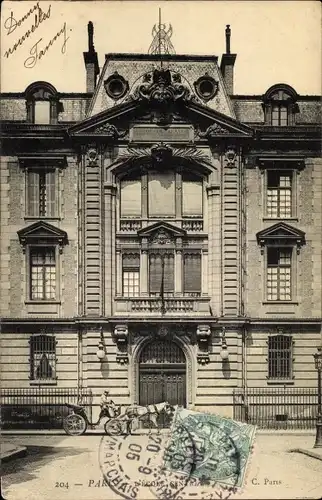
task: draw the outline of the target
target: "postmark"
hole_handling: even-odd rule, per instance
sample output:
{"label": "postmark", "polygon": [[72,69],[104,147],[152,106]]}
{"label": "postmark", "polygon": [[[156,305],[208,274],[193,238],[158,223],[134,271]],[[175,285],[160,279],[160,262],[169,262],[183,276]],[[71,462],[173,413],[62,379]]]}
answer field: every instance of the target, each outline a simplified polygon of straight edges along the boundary
{"label": "postmark", "polygon": [[255,428],[217,415],[194,412],[179,407],[175,413],[171,430],[161,434],[113,436],[103,436],[100,447],[100,464],[104,479],[111,489],[122,498],[129,499],[133,498],[144,499],[153,498],[161,500],[178,500],[191,498],[206,499],[218,498],[225,499],[231,498],[243,486],[246,468],[254,437]]}
{"label": "postmark", "polygon": [[169,439],[169,434],[161,434],[153,433],[145,435],[104,436],[100,442],[99,457],[100,467],[105,481],[114,492],[126,500],[136,498],[140,499],[163,498],[180,500],[179,493],[186,487],[193,464],[193,447],[187,432],[182,432],[181,436],[184,443],[185,454],[177,454],[174,460],[178,460],[181,470],[177,472],[163,470],[162,464],[164,448]]}

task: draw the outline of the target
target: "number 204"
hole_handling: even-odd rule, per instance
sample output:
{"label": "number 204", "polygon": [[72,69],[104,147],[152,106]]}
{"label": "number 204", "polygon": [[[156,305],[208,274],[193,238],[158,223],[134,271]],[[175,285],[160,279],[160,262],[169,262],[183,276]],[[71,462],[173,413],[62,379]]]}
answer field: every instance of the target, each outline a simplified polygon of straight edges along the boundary
{"label": "number 204", "polygon": [[69,483],[67,482],[56,482],[55,484],[55,488],[64,488],[68,489],[69,487]]}

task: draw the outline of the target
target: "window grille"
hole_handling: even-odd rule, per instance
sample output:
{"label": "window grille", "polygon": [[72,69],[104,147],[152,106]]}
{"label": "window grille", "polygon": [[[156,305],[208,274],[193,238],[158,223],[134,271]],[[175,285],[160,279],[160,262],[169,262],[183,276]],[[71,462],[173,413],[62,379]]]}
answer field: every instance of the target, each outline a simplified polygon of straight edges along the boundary
{"label": "window grille", "polygon": [[28,215],[33,216],[55,216],[55,197],[56,193],[55,182],[55,170],[44,171],[38,170],[28,170],[27,193],[27,197],[28,201],[27,205]]}
{"label": "window grille", "polygon": [[140,271],[140,254],[124,254],[122,258],[123,282],[123,297],[130,297],[139,296],[140,290],[140,283],[139,279]]}
{"label": "window grille", "polygon": [[292,213],[292,173],[279,172],[270,170],[272,171],[267,171],[267,213],[268,217],[284,218],[291,217]]}
{"label": "window grille", "polygon": [[201,252],[197,253],[184,253],[183,260],[183,265],[184,269],[183,276],[183,284],[184,294],[190,296],[199,296],[201,293]]}
{"label": "window grille", "polygon": [[141,364],[153,364],[160,363],[158,364],[174,363],[178,364],[185,363],[185,356],[182,350],[178,345],[173,342],[166,340],[155,340],[147,344],[141,352],[140,361]]}
{"label": "window grille", "polygon": [[288,379],[292,378],[292,337],[283,335],[278,335],[269,337],[268,342],[268,379]]}
{"label": "window grille", "polygon": [[43,381],[56,379],[56,341],[54,336],[44,335],[39,335],[30,337],[30,380],[39,380]]}
{"label": "window grille", "polygon": [[291,300],[291,262],[292,250],[288,248],[275,248],[269,247],[267,250],[267,300],[280,301]]}
{"label": "window grille", "polygon": [[30,255],[30,296],[31,300],[54,300],[56,297],[56,269],[55,248],[31,248]]}
{"label": "window grille", "polygon": [[[165,296],[169,296],[173,295],[174,291],[174,253],[164,253],[166,254],[151,253],[149,256],[149,287],[150,295],[155,296],[160,296],[161,292],[162,284],[162,278],[163,280],[163,290]],[[164,262],[164,267],[162,264],[162,259]]]}

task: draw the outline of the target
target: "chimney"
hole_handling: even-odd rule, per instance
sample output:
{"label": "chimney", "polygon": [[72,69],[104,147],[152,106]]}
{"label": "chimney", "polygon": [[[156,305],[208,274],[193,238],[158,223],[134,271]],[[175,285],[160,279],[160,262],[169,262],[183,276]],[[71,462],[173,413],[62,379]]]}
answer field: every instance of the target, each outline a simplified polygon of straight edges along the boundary
{"label": "chimney", "polygon": [[231,32],[230,25],[227,25],[225,30],[226,40],[226,53],[222,55],[221,63],[220,68],[223,76],[227,91],[229,95],[233,95],[234,91],[234,66],[237,55],[230,53],[230,46]]}
{"label": "chimney", "polygon": [[93,36],[94,32],[93,23],[90,21],[88,24],[88,51],[83,53],[86,70],[86,92],[93,93],[95,89],[97,77],[99,73],[99,69],[97,53],[95,50],[93,42]]}

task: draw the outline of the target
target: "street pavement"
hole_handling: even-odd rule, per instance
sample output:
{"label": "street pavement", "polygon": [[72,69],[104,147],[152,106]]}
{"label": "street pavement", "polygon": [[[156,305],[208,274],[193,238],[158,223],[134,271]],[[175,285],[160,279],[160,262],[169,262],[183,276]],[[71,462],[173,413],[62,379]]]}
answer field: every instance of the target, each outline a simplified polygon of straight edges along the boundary
{"label": "street pavement", "polygon": [[[6,500],[41,500],[45,499],[62,500],[113,500],[121,497],[112,491],[103,480],[99,462],[99,446],[103,436],[95,434],[75,437],[63,435],[6,435],[1,438],[15,446],[27,446],[27,456],[2,463],[2,494]],[[301,449],[313,449],[314,435],[305,434],[297,435],[257,434],[243,493],[229,497],[243,500],[308,499],[322,499],[322,461],[290,450]],[[136,497],[139,500],[155,498],[146,485]],[[136,447],[147,445],[148,436],[142,435],[135,438]],[[135,498],[135,489],[129,487],[130,497]],[[209,495],[202,498],[218,498],[217,494]],[[132,465],[138,465],[134,460]],[[127,465],[122,462],[124,469]],[[201,498],[195,495],[196,500]]]}

